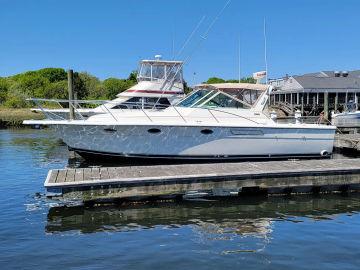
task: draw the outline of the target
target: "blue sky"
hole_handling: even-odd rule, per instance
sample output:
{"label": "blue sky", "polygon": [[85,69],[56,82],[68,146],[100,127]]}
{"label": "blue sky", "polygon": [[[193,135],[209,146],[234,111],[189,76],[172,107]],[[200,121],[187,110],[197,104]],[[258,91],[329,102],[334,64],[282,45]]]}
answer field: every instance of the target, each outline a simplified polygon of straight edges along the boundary
{"label": "blue sky", "polygon": [[140,59],[151,58],[156,54],[162,54],[164,59],[173,57],[172,42],[174,36],[175,52],[179,50],[202,17],[207,16],[192,41],[180,58],[184,59],[194,50],[193,56],[185,66],[185,77],[190,84],[200,82],[212,76],[227,78],[237,78],[238,70],[237,50],[239,35],[241,42],[241,75],[247,76],[264,68],[263,21],[265,16],[267,24],[268,63],[270,79],[287,74],[298,74],[321,70],[348,70],[360,68],[360,37],[359,33],[360,17],[360,1],[353,0],[335,1],[316,0],[270,1],[233,0],[211,30],[207,39],[200,47],[194,51],[200,37],[227,0],[171,0],[147,0],[125,1],[105,0],[100,1],[84,0],[46,0],[0,0],[0,23],[1,27],[0,54],[0,76],[6,76],[25,71],[46,67],[55,67],[72,68],[78,71],[86,71],[102,79],[109,77],[125,77],[133,70],[137,68],[137,63]]}

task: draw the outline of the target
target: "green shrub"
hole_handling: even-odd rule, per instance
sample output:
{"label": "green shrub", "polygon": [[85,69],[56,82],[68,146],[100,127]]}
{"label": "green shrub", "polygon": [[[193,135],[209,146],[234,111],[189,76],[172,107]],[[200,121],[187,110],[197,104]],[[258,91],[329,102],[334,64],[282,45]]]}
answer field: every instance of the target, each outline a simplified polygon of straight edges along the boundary
{"label": "green shrub", "polygon": [[8,92],[4,106],[10,108],[25,108],[30,106],[30,103],[26,101],[26,97],[27,98],[23,93],[16,91],[12,92]]}
{"label": "green shrub", "polygon": [[0,78],[0,105],[4,103],[6,99],[7,94],[8,92],[9,84],[6,79],[7,78]]}

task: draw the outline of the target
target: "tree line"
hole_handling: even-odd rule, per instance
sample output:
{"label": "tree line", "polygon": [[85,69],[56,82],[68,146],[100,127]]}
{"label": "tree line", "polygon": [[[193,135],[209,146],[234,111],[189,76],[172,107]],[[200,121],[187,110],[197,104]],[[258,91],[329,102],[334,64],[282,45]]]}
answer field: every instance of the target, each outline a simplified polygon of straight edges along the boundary
{"label": "tree line", "polygon": [[[68,99],[67,72],[61,68],[44,68],[36,71],[30,71],[7,77],[0,77],[0,107],[15,108],[24,108],[33,106],[25,99],[32,97],[36,98],[59,99]],[[91,99],[110,100],[115,98],[117,94],[127,89],[136,84],[136,72],[131,72],[127,79],[111,78],[102,80],[86,72],[74,72],[74,87],[77,93],[77,99]],[[238,80],[226,80],[216,77],[211,77],[204,83],[213,83],[236,82]],[[255,83],[252,78],[243,78],[241,82]],[[185,92],[192,91],[185,82]]]}
{"label": "tree line", "polygon": [[[232,79],[227,80],[217,77],[210,77],[205,83],[209,84],[224,83],[238,83],[239,81],[240,80]],[[243,83],[251,83],[255,84],[256,82],[256,80],[254,78],[250,77],[243,77],[245,78],[241,78],[240,82]]]}
{"label": "tree line", "polygon": [[[67,74],[65,70],[61,68],[46,68],[34,71],[30,71],[7,77],[0,77],[0,106],[11,108],[25,108],[33,105],[25,101],[29,97],[53,99],[67,99],[68,95]],[[118,93],[127,89],[136,84],[136,72],[131,72],[127,79],[110,78],[102,80],[86,72],[74,72],[74,87],[76,90],[78,99],[101,99],[105,100],[114,99]]]}

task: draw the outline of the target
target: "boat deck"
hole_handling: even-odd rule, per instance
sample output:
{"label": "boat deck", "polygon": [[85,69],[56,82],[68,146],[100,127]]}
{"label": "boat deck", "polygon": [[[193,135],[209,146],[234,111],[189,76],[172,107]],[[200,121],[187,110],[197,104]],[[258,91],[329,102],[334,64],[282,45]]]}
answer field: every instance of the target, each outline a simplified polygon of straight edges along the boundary
{"label": "boat deck", "polygon": [[271,194],[321,192],[351,190],[360,190],[360,159],[344,159],[340,160],[328,159],[321,160],[308,160],[253,162],[197,164],[169,165],[117,167],[103,167],[50,170],[44,185],[47,192],[47,196],[56,199],[76,201],[98,201],[118,199],[143,200],[154,198],[163,198],[180,197],[184,198],[216,196],[233,196],[249,191],[259,191]]}

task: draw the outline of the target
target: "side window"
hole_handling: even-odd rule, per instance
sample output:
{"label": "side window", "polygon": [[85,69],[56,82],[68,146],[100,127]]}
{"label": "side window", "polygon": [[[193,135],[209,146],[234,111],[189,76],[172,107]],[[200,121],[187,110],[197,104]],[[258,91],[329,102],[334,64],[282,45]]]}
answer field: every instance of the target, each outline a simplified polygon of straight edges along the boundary
{"label": "side window", "polygon": [[120,105],[117,105],[111,108],[112,109],[128,109],[128,107],[127,106],[123,104],[118,104]]}
{"label": "side window", "polygon": [[159,104],[164,105],[170,105],[170,103],[168,99],[166,98],[160,98],[159,103]]}
{"label": "side window", "polygon": [[134,109],[139,107],[140,105],[141,107],[141,98],[139,97],[133,97],[126,101],[116,105],[110,109],[130,109],[134,108]]}
{"label": "side window", "polygon": [[202,106],[206,107],[210,107],[214,108],[218,107],[233,108],[247,108],[249,107],[233,99],[232,98],[221,93],[211,99]]}

